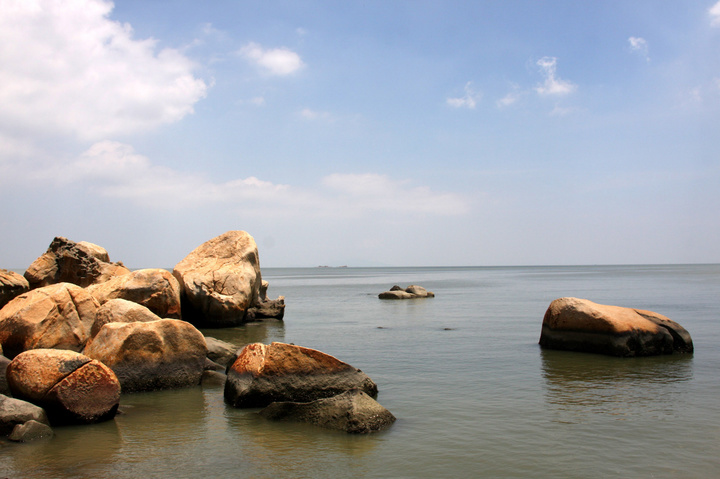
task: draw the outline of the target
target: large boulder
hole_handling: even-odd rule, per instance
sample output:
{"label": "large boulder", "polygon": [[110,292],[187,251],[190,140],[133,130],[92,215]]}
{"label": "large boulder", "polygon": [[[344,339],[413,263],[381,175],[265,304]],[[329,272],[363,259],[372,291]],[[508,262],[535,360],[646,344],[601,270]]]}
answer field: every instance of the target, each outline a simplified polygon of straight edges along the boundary
{"label": "large boulder", "polygon": [[424,287],[417,285],[411,285],[404,289],[399,286],[395,285],[390,290],[383,292],[377,296],[381,299],[403,299],[426,298],[435,296],[433,292],[427,291]]}
{"label": "large boulder", "polygon": [[47,251],[33,262],[24,274],[32,289],[62,282],[72,283],[83,287],[105,281],[115,276],[126,274],[130,272],[122,263],[110,263],[107,251],[98,245],[86,242],[74,242],[63,237],[56,237],[50,245]]}
{"label": "large boulder", "polygon": [[238,325],[244,321],[247,309],[258,302],[260,288],[262,283],[257,246],[252,236],[243,231],[231,231],[208,241],[195,249],[174,267],[173,273],[181,285],[183,297],[183,318],[195,324],[210,327],[222,327]]}
{"label": "large boulder", "polygon": [[12,271],[0,269],[0,309],[15,297],[26,292],[30,289],[28,281],[21,275]]}
{"label": "large boulder", "polygon": [[155,320],[162,319],[146,307],[140,304],[127,300],[118,298],[107,301],[98,308],[95,321],[90,332],[90,337],[95,337],[104,324],[116,322],[121,323],[156,321]]}
{"label": "large boulder", "polygon": [[226,402],[238,408],[263,407],[273,402],[289,401],[294,402],[307,402],[323,398],[331,397],[351,389],[357,388],[374,397],[377,395],[377,386],[365,373],[329,355],[316,350],[285,343],[274,342],[269,345],[253,343],[246,346],[228,370],[224,393]]}
{"label": "large boulder", "polygon": [[161,269],[141,269],[122,276],[118,276],[100,284],[92,285],[86,289],[102,304],[112,299],[123,299],[143,305],[159,317],[177,319],[181,319],[180,286],[176,279],[169,271]]}
{"label": "large boulder", "polygon": [[42,408],[31,403],[20,399],[8,397],[9,396],[0,393],[0,436],[5,436],[10,434],[17,425],[20,425],[32,420],[48,425],[49,423],[46,413]]}
{"label": "large boulder", "polygon": [[553,300],[545,314],[539,344],[545,348],[588,352],[619,356],[643,356],[678,353],[693,353],[693,344],[690,335],[682,326],[666,317],[654,312],[623,307],[597,304],[589,300],[568,297]]}
{"label": "large boulder", "polygon": [[151,322],[107,323],[101,328],[95,337],[90,340],[83,353],[89,357],[101,361],[115,372],[125,392],[177,388],[198,385],[204,369],[207,350],[204,337],[195,327],[185,321],[170,319],[159,319]]}
{"label": "large boulder", "polygon": [[268,419],[290,421],[305,422],[326,428],[340,430],[350,433],[369,433],[383,430],[391,426],[396,421],[396,417],[374,399],[359,389],[353,389],[335,396],[306,403],[288,402],[275,402],[260,411],[260,415]]}
{"label": "large boulder", "polygon": [[77,351],[82,350],[89,336],[99,304],[85,289],[70,283],[60,283],[32,290],[13,299],[4,308],[0,309],[0,341],[4,355],[11,358],[23,351],[32,349],[53,348]]}
{"label": "large boulder", "polygon": [[38,349],[24,352],[15,357],[7,369],[7,377],[11,392],[15,398],[26,400],[45,409],[52,423],[95,423],[113,418],[118,408],[121,386],[112,370],[100,362],[78,353],[66,350],[44,349]]}

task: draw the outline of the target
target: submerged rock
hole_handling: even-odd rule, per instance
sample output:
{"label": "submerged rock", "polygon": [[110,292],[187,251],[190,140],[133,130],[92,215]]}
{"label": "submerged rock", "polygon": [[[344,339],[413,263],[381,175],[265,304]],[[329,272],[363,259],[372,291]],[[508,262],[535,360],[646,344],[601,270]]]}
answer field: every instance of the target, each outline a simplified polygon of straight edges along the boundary
{"label": "submerged rock", "polygon": [[374,399],[359,389],[353,389],[335,396],[306,403],[288,402],[274,402],[258,413],[266,419],[305,422],[326,428],[340,430],[350,433],[369,433],[383,430],[391,426],[396,421],[396,417]]}
{"label": "submerged rock", "polygon": [[45,409],[52,423],[93,423],[111,419],[117,411],[120,394],[120,384],[116,376],[107,366],[86,356],[72,351],[48,349],[37,349],[22,353],[13,359],[7,370],[8,383],[14,397],[28,401]]}
{"label": "submerged rock", "polygon": [[274,342],[269,345],[254,343],[246,346],[228,370],[224,393],[226,402],[238,408],[263,407],[273,402],[285,401],[306,402],[334,396],[351,389],[357,388],[374,397],[377,393],[377,385],[363,372],[329,355],[316,350],[285,343]]}
{"label": "submerged rock", "polygon": [[693,353],[693,344],[690,335],[682,326],[666,317],[654,312],[623,307],[598,304],[584,299],[567,297],[554,300],[550,305],[544,316],[539,344],[545,348],[597,353],[618,356],[643,356],[678,353]]}
{"label": "submerged rock", "polygon": [[107,251],[98,245],[86,242],[74,242],[63,237],[56,237],[51,243],[47,251],[33,262],[24,274],[32,289],[62,282],[72,283],[84,287],[97,283],[103,282],[115,276],[126,274],[131,272],[120,263],[110,263]]}
{"label": "submerged rock", "polygon": [[9,436],[8,439],[15,442],[29,442],[41,439],[49,439],[53,437],[54,433],[50,426],[46,424],[33,420],[30,420],[24,423],[16,425],[15,427]]}
{"label": "submerged rock", "polygon": [[435,297],[434,293],[427,291],[424,287],[416,285],[411,285],[404,289],[397,285],[395,285],[388,291],[379,294],[379,299],[409,299],[420,298]]}

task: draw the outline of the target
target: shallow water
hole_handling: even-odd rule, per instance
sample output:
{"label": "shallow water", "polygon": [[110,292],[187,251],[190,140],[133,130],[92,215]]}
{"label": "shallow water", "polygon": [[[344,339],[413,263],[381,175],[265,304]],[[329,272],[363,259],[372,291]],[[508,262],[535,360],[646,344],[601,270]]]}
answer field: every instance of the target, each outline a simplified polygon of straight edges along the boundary
{"label": "shallow water", "polygon": [[[321,350],[364,370],[380,386],[378,401],[397,416],[397,422],[387,431],[363,437],[308,426],[264,421],[254,410],[238,410],[224,406],[221,383],[182,390],[123,395],[120,415],[113,421],[92,426],[56,428],[55,439],[31,444],[0,443],[0,476],[13,478],[112,477],[315,477],[444,477],[541,478],[636,477],[716,477],[720,459],[720,265],[675,266],[522,267],[494,268],[347,268],[263,269],[263,277],[270,282],[270,296],[285,295],[287,306],[285,322],[255,324],[204,333],[234,343],[285,341]],[[653,310],[676,320],[690,331],[697,351],[692,355],[626,359],[576,353],[541,350],[537,345],[543,315],[551,300],[564,296],[575,296],[603,303]],[[433,299],[382,302],[376,295],[394,285],[421,284],[437,294]]]}

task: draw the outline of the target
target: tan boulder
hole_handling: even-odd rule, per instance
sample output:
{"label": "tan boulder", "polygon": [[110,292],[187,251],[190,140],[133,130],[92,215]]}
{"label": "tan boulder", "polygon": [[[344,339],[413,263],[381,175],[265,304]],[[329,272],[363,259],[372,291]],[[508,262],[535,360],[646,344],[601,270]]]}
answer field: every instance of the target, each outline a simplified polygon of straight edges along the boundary
{"label": "tan boulder", "polygon": [[376,432],[389,428],[396,420],[394,415],[366,393],[356,388],[334,396],[304,403],[292,402],[274,402],[258,413],[266,419],[288,421],[305,422],[326,428],[344,431],[350,433],[367,433]]}
{"label": "tan boulder", "polygon": [[156,321],[161,318],[142,305],[128,300],[118,298],[107,301],[98,308],[95,321],[90,332],[90,337],[95,337],[104,324],[115,322],[123,323]]}
{"label": "tan boulder", "polygon": [[95,337],[89,341],[83,353],[88,357],[99,360],[112,369],[118,378],[124,391],[139,391],[185,387],[199,384],[204,368],[207,351],[204,336],[194,327],[185,321],[170,319],[159,319],[151,322],[107,323],[101,328]]}
{"label": "tan boulder", "polygon": [[351,389],[357,388],[374,397],[377,393],[377,385],[362,371],[329,355],[316,350],[285,343],[274,342],[269,345],[253,343],[246,346],[228,370],[224,393],[226,401],[235,407],[264,407],[271,403],[280,401],[307,402],[322,398],[331,397]]}
{"label": "tan boulder", "polygon": [[161,269],[140,269],[125,275],[115,277],[100,284],[96,284],[88,287],[88,291],[102,304],[112,299],[124,299],[144,306],[161,318],[181,319],[180,288],[179,283],[169,271]]}
{"label": "tan boulder", "polygon": [[664,316],[654,312],[609,305],[601,305],[585,299],[567,297],[553,300],[545,314],[539,343],[543,348],[570,350],[621,356],[643,356],[663,354],[671,354],[675,352],[692,353],[693,349],[692,339],[687,331],[677,323]]}
{"label": "tan boulder", "polygon": [[17,296],[26,292],[30,289],[28,281],[21,275],[12,271],[0,269],[0,309],[11,300]]}
{"label": "tan boulder", "polygon": [[66,349],[74,351],[81,351],[89,337],[99,304],[85,289],[71,283],[60,283],[32,290],[15,298],[0,310],[0,343],[5,356],[11,358],[23,351],[44,348]]}
{"label": "tan boulder", "polygon": [[74,242],[63,237],[56,237],[49,246],[48,250],[31,264],[24,274],[31,288],[35,288],[62,282],[68,282],[84,287],[96,283],[103,282],[115,276],[131,272],[120,263],[110,263],[107,251],[98,245],[86,242]]}
{"label": "tan boulder", "polygon": [[196,324],[214,327],[234,326],[243,322],[248,308],[258,302],[260,288],[262,283],[257,246],[252,236],[243,231],[229,231],[200,245],[175,266],[173,273],[181,285],[183,297],[183,318]]}
{"label": "tan boulder", "polygon": [[115,414],[119,403],[120,391],[120,384],[112,370],[100,362],[75,352],[65,350],[45,349],[37,349],[24,352],[15,357],[8,367],[7,374],[8,383],[14,397],[33,403],[45,409],[52,423],[91,423],[111,419]]}

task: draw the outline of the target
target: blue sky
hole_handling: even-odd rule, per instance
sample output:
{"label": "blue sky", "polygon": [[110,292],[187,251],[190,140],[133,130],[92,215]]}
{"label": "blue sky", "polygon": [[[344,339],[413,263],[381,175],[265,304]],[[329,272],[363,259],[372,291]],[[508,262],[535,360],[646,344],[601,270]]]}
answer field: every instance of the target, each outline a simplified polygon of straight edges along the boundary
{"label": "blue sky", "polygon": [[680,263],[720,262],[720,2],[714,1],[356,1],[197,1],[0,0],[0,227],[3,232],[0,267],[23,269],[45,250],[55,235],[96,243],[130,267],[172,267],[197,245],[228,230],[244,229],[256,237],[262,266],[371,266]]}

